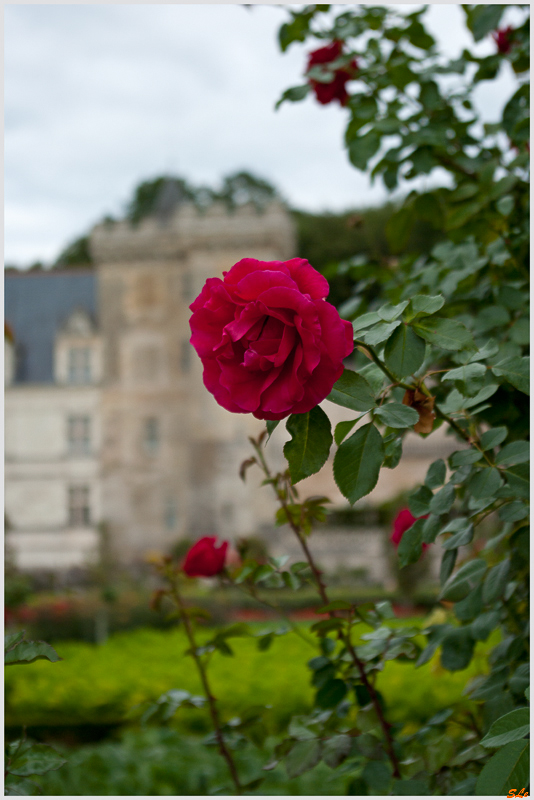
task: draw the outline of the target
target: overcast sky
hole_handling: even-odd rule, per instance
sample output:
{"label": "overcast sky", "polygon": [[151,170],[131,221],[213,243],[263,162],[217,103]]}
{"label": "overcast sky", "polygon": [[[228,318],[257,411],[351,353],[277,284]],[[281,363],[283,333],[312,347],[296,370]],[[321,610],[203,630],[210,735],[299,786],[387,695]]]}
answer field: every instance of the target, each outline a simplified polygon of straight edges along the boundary
{"label": "overcast sky", "polygon": [[[294,45],[283,56],[277,47],[276,32],[288,14],[281,7],[198,4],[69,5],[5,5],[5,263],[26,266],[37,260],[51,263],[66,244],[86,231],[106,214],[120,215],[136,184],[164,173],[180,174],[194,183],[217,184],[223,175],[245,168],[272,181],[292,205],[309,210],[334,210],[378,204],[386,198],[382,185],[370,186],[367,178],[349,165],[341,143],[348,112],[337,105],[322,107],[310,98],[300,104],[286,104],[276,113],[273,106],[285,88],[300,84],[308,46]],[[428,12],[428,25],[450,55],[458,54],[471,41],[463,28],[461,6],[436,3]],[[477,101],[486,119],[496,119],[513,87],[513,75],[505,70],[497,86],[481,85]],[[482,42],[481,51],[494,52],[492,41]]]}

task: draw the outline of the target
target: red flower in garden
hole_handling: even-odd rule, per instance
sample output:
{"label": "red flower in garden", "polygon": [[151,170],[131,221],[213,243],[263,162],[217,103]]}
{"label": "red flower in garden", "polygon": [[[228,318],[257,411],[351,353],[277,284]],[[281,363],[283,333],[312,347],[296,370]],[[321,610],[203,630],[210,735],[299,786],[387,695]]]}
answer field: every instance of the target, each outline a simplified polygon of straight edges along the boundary
{"label": "red flower in garden", "polygon": [[224,280],[213,278],[207,280],[201,293],[191,305],[191,341],[202,361],[204,384],[221,406],[235,413],[251,413],[258,419],[279,420],[293,413],[305,413],[325,399],[343,372],[343,360],[353,351],[353,330],[350,322],[341,320],[336,309],[325,300],[329,291],[328,281],[304,259],[297,258],[284,262],[278,261],[266,262],[246,257],[224,274]]}
{"label": "red flower in garden", "polygon": [[[391,535],[390,540],[397,549],[405,532],[414,524],[417,519],[426,519],[428,515],[418,518],[413,516],[408,508],[403,508],[398,513],[393,524],[393,531]],[[422,544],[423,552],[430,546],[427,544]]]}
{"label": "red flower in garden", "polygon": [[499,53],[506,54],[510,52],[513,42],[511,35],[515,30],[510,25],[507,28],[499,29],[491,34],[497,46]]}
{"label": "red flower in garden", "polygon": [[217,540],[216,537],[203,537],[192,546],[186,555],[182,570],[190,577],[211,577],[220,573],[223,569],[225,565],[226,552],[228,547],[228,542],[224,540],[219,547],[214,546]]}
{"label": "red flower in garden", "polygon": [[[357,61],[354,59],[345,67],[334,70],[334,79],[328,83],[322,83],[310,77],[309,82],[319,103],[326,104],[336,100],[343,106],[348,102],[348,94],[345,87],[347,82],[353,78],[357,70]],[[343,43],[336,40],[330,44],[314,51],[309,54],[307,72],[313,67],[321,65],[326,65],[338,59],[342,54]]]}

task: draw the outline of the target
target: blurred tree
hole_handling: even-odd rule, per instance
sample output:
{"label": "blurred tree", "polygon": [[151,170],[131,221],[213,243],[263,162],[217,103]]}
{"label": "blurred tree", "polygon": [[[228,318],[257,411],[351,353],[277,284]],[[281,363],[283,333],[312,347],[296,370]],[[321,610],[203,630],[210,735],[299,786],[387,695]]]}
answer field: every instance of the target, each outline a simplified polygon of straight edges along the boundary
{"label": "blurred tree", "polygon": [[91,266],[93,262],[89,247],[89,236],[85,235],[75,240],[71,243],[61,252],[53,266],[56,269],[71,267],[84,267]]}

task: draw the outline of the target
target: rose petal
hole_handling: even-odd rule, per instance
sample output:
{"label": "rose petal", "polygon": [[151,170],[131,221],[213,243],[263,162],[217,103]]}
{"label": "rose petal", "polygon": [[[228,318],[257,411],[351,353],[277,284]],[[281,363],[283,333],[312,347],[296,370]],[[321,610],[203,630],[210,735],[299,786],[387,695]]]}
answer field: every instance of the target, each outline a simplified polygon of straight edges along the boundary
{"label": "rose petal", "polygon": [[323,299],[327,297],[329,293],[329,285],[327,280],[304,259],[296,258],[289,260],[286,264],[292,279],[297,285],[301,292],[309,294],[312,299]]}

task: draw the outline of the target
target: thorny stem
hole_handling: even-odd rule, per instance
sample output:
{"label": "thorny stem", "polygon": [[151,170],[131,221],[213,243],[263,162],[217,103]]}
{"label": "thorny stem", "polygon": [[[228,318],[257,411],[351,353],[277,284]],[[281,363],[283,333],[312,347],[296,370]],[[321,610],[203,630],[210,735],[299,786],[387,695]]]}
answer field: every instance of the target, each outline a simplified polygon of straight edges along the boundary
{"label": "thorny stem", "polygon": [[240,585],[234,583],[232,584],[244,592],[248,591],[252,597],[260,603],[276,611],[278,615],[287,622],[293,632],[309,645],[315,647],[315,643],[302,632],[283,611],[278,604],[272,603],[259,596],[254,586],[250,584],[247,584],[246,588]]}
{"label": "thorny stem", "polygon": [[221,729],[215,697],[212,694],[209,684],[205,667],[197,651],[197,647],[190,619],[187,613],[181,596],[178,589],[176,577],[168,572],[168,577],[170,582],[172,595],[178,608],[180,616],[183,622],[187,637],[190,643],[191,653],[194,660],[208,701],[209,709],[219,748],[221,754],[226,761],[238,796],[242,794],[242,789],[235,764],[231,755],[225,744]]}
{"label": "thorny stem", "polygon": [[[300,527],[293,519],[288,509],[285,494],[278,486],[276,480],[272,475],[261,450],[261,445],[255,439],[250,439],[255,449],[266,477],[272,485],[278,500],[285,512],[288,523],[295,534],[302,548],[313,574],[319,595],[325,605],[329,605],[330,601],[328,597],[325,585]],[[400,769],[398,760],[394,750],[390,728],[391,724],[385,719],[382,708],[374,687],[366,674],[364,664],[359,658],[350,638],[350,634],[340,632],[347,650],[358,671],[362,682],[369,694],[384,734],[386,747],[393,769],[393,776],[400,779]],[[335,611],[329,611],[330,618],[336,616]]]}

